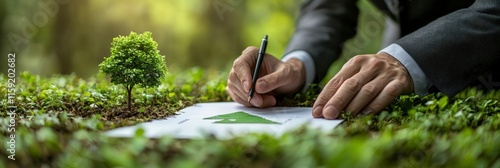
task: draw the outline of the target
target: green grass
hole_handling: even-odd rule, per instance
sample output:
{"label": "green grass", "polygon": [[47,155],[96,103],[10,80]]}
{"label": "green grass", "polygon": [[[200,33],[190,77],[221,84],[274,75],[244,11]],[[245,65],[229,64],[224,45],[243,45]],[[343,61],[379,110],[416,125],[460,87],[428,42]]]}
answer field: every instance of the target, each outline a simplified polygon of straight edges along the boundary
{"label": "green grass", "polygon": [[[449,98],[439,93],[421,97],[413,95],[401,96],[378,115],[351,117],[347,115],[342,116],[346,121],[329,133],[322,133],[305,127],[286,133],[279,137],[263,134],[251,134],[228,140],[216,140],[209,136],[199,140],[178,140],[167,137],[156,139],[143,138],[144,131],[139,130],[133,138],[125,139],[105,137],[103,132],[110,129],[166,117],[183,108],[198,102],[229,101],[225,88],[227,73],[209,73],[195,68],[184,72],[169,74],[158,88],[135,88],[133,95],[135,113],[126,113],[125,88],[109,83],[105,76],[100,75],[86,80],[80,79],[73,75],[44,78],[26,73],[20,74],[16,84],[17,89],[16,102],[17,107],[16,126],[16,161],[7,160],[8,151],[6,142],[10,140],[7,125],[10,119],[6,112],[7,98],[7,79],[3,74],[0,78],[0,110],[1,134],[0,167],[40,167],[44,165],[51,167],[329,167],[333,166],[344,167],[500,167],[500,91],[481,92],[474,89],[468,89],[455,97]],[[280,105],[295,106],[311,106],[318,91],[313,89],[309,92],[281,99]]]}

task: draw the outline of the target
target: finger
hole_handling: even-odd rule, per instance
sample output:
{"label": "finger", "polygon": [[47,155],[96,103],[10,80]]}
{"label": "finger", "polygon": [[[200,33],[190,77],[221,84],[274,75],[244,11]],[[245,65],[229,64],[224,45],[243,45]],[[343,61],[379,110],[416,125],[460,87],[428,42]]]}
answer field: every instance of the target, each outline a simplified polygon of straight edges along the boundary
{"label": "finger", "polygon": [[343,109],[347,106],[362,87],[362,86],[366,84],[367,75],[371,75],[369,74],[360,73],[348,79],[342,84],[338,90],[325,105],[323,109],[323,114],[324,118],[329,119],[333,119],[337,118],[340,114]]}
{"label": "finger", "polygon": [[249,46],[242,51],[242,55],[246,55],[250,52],[251,53],[255,53],[248,56],[250,56],[254,55],[257,56],[259,48],[258,48],[254,46]]}
{"label": "finger", "polygon": [[366,115],[367,114],[371,114],[371,113],[375,114],[380,112],[381,111],[388,105],[391,103],[402,93],[403,89],[403,82],[402,82],[398,80],[394,80],[394,81],[389,82],[384,88],[375,98],[367,107],[362,110],[362,113]]}
{"label": "finger", "polygon": [[247,101],[248,95],[235,88],[235,86],[228,81],[227,90],[231,91],[233,99],[234,100],[238,102],[247,106],[253,106],[262,108],[274,106],[276,103],[276,99],[274,96],[270,95],[266,95],[255,93],[252,98],[249,104]]}
{"label": "finger", "polygon": [[235,71],[231,71],[227,84],[229,87],[229,85],[233,85],[234,86],[229,88],[232,89],[237,89],[232,91],[234,91],[238,90],[238,92],[240,92],[244,94],[248,94],[248,91],[250,90],[246,90],[242,84],[241,85],[241,80],[237,77],[236,73],[233,72]]}
{"label": "finger", "polygon": [[236,88],[237,87],[230,82],[232,81],[228,81],[228,85],[227,86],[229,90],[230,90],[237,96],[241,99],[248,103],[247,101],[248,97],[248,94],[246,92],[242,92]]}
{"label": "finger", "polygon": [[334,77],[333,79],[329,81],[322,91],[321,91],[316,100],[313,106],[313,117],[320,118],[324,117],[323,114],[323,110],[325,105],[332,97],[342,84],[343,80],[342,78],[338,78]]}
{"label": "finger", "polygon": [[228,85],[226,88],[227,93],[230,95],[233,100],[234,101],[243,105],[247,107],[253,107],[253,105],[252,105],[240,97],[232,91],[229,87]]}
{"label": "finger", "polygon": [[232,71],[234,71],[234,73],[240,81],[241,84],[246,92],[248,92],[250,88],[250,84],[252,79],[251,71],[253,66],[254,66],[258,50],[256,47],[247,47],[242,53],[242,55],[236,59],[233,63]]}
{"label": "finger", "polygon": [[336,119],[345,108],[352,100],[356,96],[363,86],[374,78],[376,74],[371,71],[364,70],[354,75],[350,78],[345,81],[344,82],[333,96],[325,105],[323,109],[323,116],[327,119]]}
{"label": "finger", "polygon": [[291,76],[292,70],[289,66],[281,66],[278,70],[272,73],[265,75],[261,77],[257,80],[255,88],[256,92],[261,93],[267,93],[278,88],[288,84],[290,84],[290,79],[294,78]]}
{"label": "finger", "polygon": [[369,82],[361,88],[361,89],[356,95],[345,109],[345,111],[349,111],[354,117],[371,102],[382,90],[386,85],[390,82],[389,79],[382,77],[376,77],[375,79]]}
{"label": "finger", "polygon": [[254,95],[251,100],[250,103],[256,107],[263,108],[274,106],[276,105],[276,99],[275,97],[271,95],[261,94],[254,94]]}
{"label": "finger", "polygon": [[356,56],[349,60],[342,68],[327,84],[318,96],[313,106],[313,110],[312,115],[317,118],[324,117],[323,114],[323,110],[326,104],[338,90],[346,79],[347,79],[358,73],[361,67],[362,57],[358,56]]}

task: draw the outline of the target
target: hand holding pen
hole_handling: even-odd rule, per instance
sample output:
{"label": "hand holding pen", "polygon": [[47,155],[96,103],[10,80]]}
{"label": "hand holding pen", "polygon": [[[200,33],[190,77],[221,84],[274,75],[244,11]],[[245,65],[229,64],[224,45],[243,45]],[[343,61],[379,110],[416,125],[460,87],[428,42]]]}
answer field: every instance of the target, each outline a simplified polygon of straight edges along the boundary
{"label": "hand holding pen", "polygon": [[257,62],[253,72],[251,87],[249,91],[247,103],[248,102],[249,104],[254,94],[255,85],[257,80],[262,63],[262,61],[263,61],[267,46],[268,37],[266,34],[262,40],[261,44],[257,58]]}
{"label": "hand holding pen", "polygon": [[247,47],[238,58],[234,62],[229,77],[226,90],[233,100],[248,107],[257,107],[261,108],[275,106],[277,102],[275,96],[285,95],[289,95],[297,92],[301,89],[305,82],[305,71],[303,63],[296,59],[291,59],[286,62],[282,61],[276,57],[265,53],[265,46],[267,43],[267,36],[265,36],[261,43],[261,48],[253,47]]}

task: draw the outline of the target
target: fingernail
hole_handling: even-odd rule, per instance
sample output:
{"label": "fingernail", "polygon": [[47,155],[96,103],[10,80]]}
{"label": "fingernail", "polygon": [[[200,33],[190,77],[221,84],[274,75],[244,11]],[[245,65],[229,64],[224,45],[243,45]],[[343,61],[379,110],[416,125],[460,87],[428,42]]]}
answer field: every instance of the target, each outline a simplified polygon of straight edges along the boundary
{"label": "fingernail", "polygon": [[265,80],[259,80],[258,83],[259,86],[260,84],[260,88],[265,90],[266,88],[267,90],[268,84]]}
{"label": "fingernail", "polygon": [[323,116],[327,119],[335,119],[336,115],[338,114],[338,110],[334,107],[331,105],[330,105],[326,107],[323,112]]}
{"label": "fingernail", "polygon": [[368,115],[371,114],[371,110],[365,110],[361,113],[364,115]]}
{"label": "fingernail", "polygon": [[250,102],[251,104],[257,107],[260,107],[262,104],[262,99],[258,96],[253,96],[253,97]]}
{"label": "fingernail", "polygon": [[321,115],[323,107],[322,106],[318,106],[314,108],[312,114],[313,112],[313,117],[319,117],[323,116]]}
{"label": "fingernail", "polygon": [[248,82],[245,80],[244,79],[243,84],[244,90],[247,92],[249,92],[250,88],[249,90]]}

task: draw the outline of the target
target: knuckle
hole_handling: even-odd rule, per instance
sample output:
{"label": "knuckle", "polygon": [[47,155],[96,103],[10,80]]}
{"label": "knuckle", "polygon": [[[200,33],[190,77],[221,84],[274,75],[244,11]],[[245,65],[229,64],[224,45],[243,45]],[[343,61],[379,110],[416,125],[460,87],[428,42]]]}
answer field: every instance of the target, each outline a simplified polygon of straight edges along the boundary
{"label": "knuckle", "polygon": [[383,67],[385,67],[385,62],[379,59],[373,58],[375,59],[370,59],[368,66],[371,69],[379,69]]}
{"label": "knuckle", "polygon": [[237,81],[238,78],[236,74],[234,73],[230,73],[228,80],[228,86],[231,82],[232,84],[232,81]]}
{"label": "knuckle", "polygon": [[338,78],[332,78],[329,82],[327,86],[328,87],[333,87],[333,88],[337,87],[341,85],[342,80]]}
{"label": "knuckle", "polygon": [[407,69],[400,69],[397,74],[400,78],[404,79],[411,78],[407,71],[405,70]]}
{"label": "knuckle", "polygon": [[333,95],[338,88],[340,87],[342,80],[337,78],[332,78],[327,84],[321,92],[325,94],[326,95]]}
{"label": "knuckle", "polygon": [[232,69],[229,77],[233,79],[237,79],[243,77],[244,77],[249,73],[246,71],[250,70],[245,67],[248,67],[244,61],[240,58],[239,58],[234,61]]}
{"label": "knuckle", "polygon": [[236,72],[233,70],[232,69],[230,73],[229,71],[229,79],[234,79],[235,76],[236,78]]}
{"label": "knuckle", "polygon": [[346,105],[346,101],[342,98],[338,97],[333,97],[331,101],[332,102],[327,103],[330,105],[332,105],[332,106],[337,108],[342,107]]}
{"label": "knuckle", "polygon": [[287,77],[291,74],[292,70],[292,67],[290,66],[282,66],[284,67],[280,70],[282,71],[281,74],[282,74],[281,77]]}
{"label": "knuckle", "polygon": [[375,97],[376,93],[377,95],[376,87],[372,85],[365,85],[362,90],[362,91],[360,92],[366,96],[371,97]]}
{"label": "knuckle", "polygon": [[361,83],[358,79],[354,78],[353,78],[346,80],[344,83],[345,87],[345,91],[352,92],[350,93],[355,93],[359,90]]}
{"label": "knuckle", "polygon": [[242,57],[238,57],[238,58],[234,60],[232,68],[233,68],[233,70],[239,67],[243,62]]}
{"label": "knuckle", "polygon": [[358,79],[354,78],[351,78],[347,80],[346,79],[345,84],[352,86],[359,86],[360,85],[360,81]]}
{"label": "knuckle", "polygon": [[336,78],[332,78],[334,79],[331,79],[328,83],[323,89],[321,92],[322,93],[320,97],[328,98],[329,100],[329,96],[332,96],[337,88],[340,86],[341,82],[341,80]]}
{"label": "knuckle", "polygon": [[395,72],[392,68],[391,70],[385,71],[384,75],[389,77],[393,79],[396,79],[400,77],[400,72],[396,71]]}
{"label": "knuckle", "polygon": [[387,86],[386,94],[391,97],[395,97],[399,96],[400,93],[399,92],[400,85],[395,84],[393,85],[387,85],[386,88]]}
{"label": "knuckle", "polygon": [[321,96],[318,96],[315,102],[315,104],[322,105],[326,104],[330,98],[329,97],[324,95],[319,95]]}
{"label": "knuckle", "polygon": [[357,55],[353,57],[350,59],[350,62],[353,64],[360,64],[364,62],[366,58],[366,56],[361,55]]}
{"label": "knuckle", "polygon": [[249,46],[245,48],[242,52],[242,54],[252,51],[258,50],[258,48],[254,46]]}

